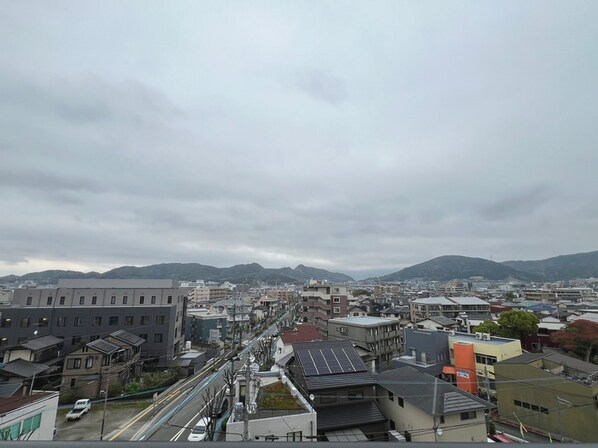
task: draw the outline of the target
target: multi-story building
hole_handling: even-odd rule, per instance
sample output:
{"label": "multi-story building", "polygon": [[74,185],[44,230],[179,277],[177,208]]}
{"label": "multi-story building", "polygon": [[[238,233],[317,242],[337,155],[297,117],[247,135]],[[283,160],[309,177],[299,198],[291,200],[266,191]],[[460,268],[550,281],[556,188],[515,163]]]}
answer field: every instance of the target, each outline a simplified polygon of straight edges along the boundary
{"label": "multi-story building", "polygon": [[444,287],[444,294],[450,297],[459,297],[463,296],[465,289],[463,282],[455,280],[446,283]]}
{"label": "multi-story building", "polygon": [[495,366],[499,414],[508,419],[521,421],[526,427],[540,430],[561,441],[598,442],[598,412],[596,412],[598,391],[598,366],[555,352],[546,353],[527,353],[499,362]]}
{"label": "multi-story building", "polygon": [[478,315],[486,315],[490,313],[490,304],[476,297],[428,297],[416,299],[410,302],[410,306],[411,320],[414,322],[434,316],[442,316],[450,318],[454,318],[458,317],[460,313],[464,313]]}
{"label": "multi-story building", "polygon": [[398,318],[385,318],[366,316],[364,317],[349,317],[332,319],[328,321],[328,340],[347,340],[352,342],[356,346],[366,351],[371,359],[375,362],[376,369],[384,368],[388,367],[393,357],[397,356],[401,350],[402,344],[402,333]]}
{"label": "multi-story building", "polygon": [[496,385],[494,364],[521,355],[522,351],[520,340],[492,336],[486,333],[477,333],[473,334],[454,332],[449,332],[448,341],[451,366],[445,366],[442,371],[451,381],[456,382],[457,387],[475,395],[480,390],[488,396],[496,396]]}
{"label": "multi-story building", "polygon": [[29,395],[17,395],[0,398],[0,441],[14,441],[19,440],[21,444],[27,445],[26,441],[53,440],[59,396],[58,392],[35,392]]}
{"label": "multi-story building", "polygon": [[305,286],[302,295],[302,314],[303,322],[310,323],[317,325],[322,336],[327,336],[327,321],[333,318],[348,316],[348,299],[346,286],[333,285],[322,283],[313,283]]}
{"label": "multi-story building", "polygon": [[287,302],[292,301],[295,296],[295,291],[292,289],[268,289],[267,291],[267,295],[274,298],[282,300]]}
{"label": "multi-story building", "polygon": [[193,306],[204,306],[209,303],[225,299],[232,294],[232,289],[225,287],[217,287],[201,285],[193,287],[188,289],[188,302]]}
{"label": "multi-story building", "polygon": [[[84,397],[88,398],[99,397],[102,391],[110,391],[110,386],[117,384],[123,387],[134,373],[133,368],[140,360],[140,348],[145,340],[133,334],[123,330],[119,330],[104,338],[95,340],[86,344],[65,357],[61,390],[61,394],[72,392],[74,397]],[[139,365],[137,374],[141,369],[141,365]]]}
{"label": "multi-story building", "polygon": [[185,339],[195,344],[213,344],[226,341],[229,315],[223,313],[212,313],[205,309],[191,309],[187,311],[185,330]]}
{"label": "multi-story building", "polygon": [[83,279],[79,280],[60,280],[56,288],[32,289],[16,289],[11,303],[7,306],[0,306],[0,351],[32,338],[36,330],[39,336],[50,334],[63,340],[63,353],[68,354],[86,343],[106,336],[118,329],[123,329],[148,341],[142,346],[141,357],[147,362],[154,362],[160,365],[168,365],[180,350],[184,335],[184,317],[186,305],[185,290],[179,289],[174,280]]}
{"label": "multi-story building", "polygon": [[448,343],[448,337],[449,333],[445,331],[416,329],[412,328],[404,328],[404,355],[392,360],[392,367],[397,368],[408,366],[420,371],[436,377],[441,377],[444,366],[449,365],[450,361]]}

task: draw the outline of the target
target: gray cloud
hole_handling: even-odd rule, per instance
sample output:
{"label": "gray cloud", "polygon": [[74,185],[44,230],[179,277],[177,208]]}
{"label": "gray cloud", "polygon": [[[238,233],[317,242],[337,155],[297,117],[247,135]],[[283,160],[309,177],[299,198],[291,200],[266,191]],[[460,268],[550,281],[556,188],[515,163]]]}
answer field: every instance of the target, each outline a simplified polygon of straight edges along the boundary
{"label": "gray cloud", "polygon": [[100,270],[118,265],[190,260],[220,266],[256,261],[268,266],[307,264],[346,271],[389,271],[447,253],[503,259],[537,258],[598,248],[595,167],[598,163],[596,109],[598,67],[594,50],[598,32],[591,19],[598,11],[594,2],[577,2],[575,8],[559,2],[544,3],[541,22],[534,12],[540,3],[504,2],[499,9],[481,3],[437,4],[434,16],[425,5],[390,2],[342,9],[333,4],[257,4],[233,11],[221,5],[208,10],[191,2],[175,8],[132,2],[113,10],[100,2],[64,2],[57,8],[9,3],[0,6],[0,219],[0,274],[70,266]]}

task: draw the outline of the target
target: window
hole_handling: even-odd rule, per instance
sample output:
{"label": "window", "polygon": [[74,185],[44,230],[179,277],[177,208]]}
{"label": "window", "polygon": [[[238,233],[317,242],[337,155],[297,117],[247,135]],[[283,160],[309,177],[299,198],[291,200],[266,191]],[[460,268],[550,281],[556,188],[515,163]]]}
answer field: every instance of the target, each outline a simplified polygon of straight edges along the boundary
{"label": "window", "polygon": [[165,322],[165,316],[163,315],[157,315],[156,318],[156,325],[163,325]]}
{"label": "window", "polygon": [[302,431],[298,431],[294,432],[288,432],[287,434],[286,441],[289,442],[293,442],[297,441],[298,442],[302,441]]}
{"label": "window", "polygon": [[66,327],[67,323],[67,317],[62,316],[57,318],[57,324],[56,322],[57,327]]}
{"label": "window", "polygon": [[151,304],[155,304],[156,302],[156,296],[151,296]]}
{"label": "window", "polygon": [[111,296],[111,302],[109,302],[113,305],[116,304],[116,296]]}
{"label": "window", "polygon": [[340,303],[340,297],[334,297],[333,299],[333,303]]}
{"label": "window", "polygon": [[172,304],[172,296],[168,296],[167,301],[168,304]]}
{"label": "window", "polygon": [[124,324],[127,326],[129,326],[133,325],[134,319],[134,317],[132,316],[125,316]]}
{"label": "window", "polygon": [[340,312],[340,307],[333,307],[333,313],[335,314],[339,314]]}
{"label": "window", "polygon": [[12,323],[11,318],[2,318],[0,326],[3,328],[10,328]]}
{"label": "window", "polygon": [[101,326],[102,324],[102,317],[100,316],[96,316],[93,318],[92,325],[95,326]]}
{"label": "window", "polygon": [[390,401],[394,401],[394,394],[390,391],[388,391],[388,398]]}
{"label": "window", "polygon": [[388,421],[390,421],[390,429],[392,430],[396,430],[396,425],[395,423],[392,419]]}
{"label": "window", "polygon": [[150,323],[150,316],[141,316],[141,320],[140,321],[141,325],[149,325]]}
{"label": "window", "polygon": [[4,346],[8,345],[8,338],[6,337],[2,337],[0,340],[0,346]]}
{"label": "window", "polygon": [[493,356],[483,355],[475,354],[476,363],[487,365],[494,365],[497,361],[497,357]]}
{"label": "window", "polygon": [[97,296],[92,296],[92,305],[96,305],[97,303]]}
{"label": "window", "polygon": [[460,417],[462,421],[476,419],[477,415],[476,411],[467,411],[469,412],[464,412],[460,414]]}
{"label": "window", "polygon": [[21,320],[20,327],[23,328],[30,327],[31,322],[30,319],[31,318],[22,318]]}
{"label": "window", "polygon": [[72,336],[71,343],[73,345],[78,345],[81,341],[81,336]]}
{"label": "window", "polygon": [[163,342],[163,334],[159,333],[156,333],[154,336],[154,341],[155,343],[159,343]]}
{"label": "window", "polygon": [[72,378],[70,382],[70,387],[73,388],[75,387],[76,383],[76,379],[74,378]]}
{"label": "window", "polygon": [[124,306],[125,305],[128,303],[128,296],[123,296],[122,302]]}
{"label": "window", "polygon": [[404,402],[403,398],[399,397],[396,397],[398,398],[398,404],[400,407],[404,407]]}
{"label": "window", "polygon": [[52,305],[52,299],[54,299],[50,296],[48,297],[47,298],[47,305]]}
{"label": "window", "polygon": [[83,318],[79,316],[76,316],[74,319],[74,326],[78,327],[83,326]]}
{"label": "window", "polygon": [[79,304],[82,305],[84,305],[85,301],[85,297],[83,296],[81,296],[79,300]]}
{"label": "window", "polygon": [[67,369],[80,369],[81,367],[81,358],[71,358],[67,360]]}
{"label": "window", "polygon": [[526,409],[528,409],[535,412],[539,412],[544,414],[549,415],[549,410],[546,408],[538,405],[520,401],[521,400],[514,400],[514,405]]}
{"label": "window", "polygon": [[60,299],[59,303],[60,305],[64,305],[65,303],[65,296],[61,296]]}
{"label": "window", "polygon": [[140,296],[139,301],[140,304],[144,304],[145,298],[144,296]]}
{"label": "window", "polygon": [[440,424],[444,424],[445,422],[445,420],[444,415],[441,415],[439,420],[440,422]]}
{"label": "window", "polygon": [[32,303],[32,296],[28,296],[26,300],[26,305],[31,305]]}
{"label": "window", "polygon": [[110,316],[109,319],[109,324],[110,326],[114,326],[118,325],[118,316]]}
{"label": "window", "polygon": [[93,367],[94,358],[92,356],[88,356],[86,360],[86,366],[85,364],[86,369],[89,369]]}
{"label": "window", "polygon": [[38,320],[38,326],[41,327],[47,327],[48,325],[48,318],[46,317],[40,317]]}

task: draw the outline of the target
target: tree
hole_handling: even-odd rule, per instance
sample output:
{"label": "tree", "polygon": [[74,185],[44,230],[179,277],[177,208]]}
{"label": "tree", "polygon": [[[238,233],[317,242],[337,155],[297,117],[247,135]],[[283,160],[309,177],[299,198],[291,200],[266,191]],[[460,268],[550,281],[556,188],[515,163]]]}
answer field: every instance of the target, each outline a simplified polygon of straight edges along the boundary
{"label": "tree", "polygon": [[598,323],[591,321],[580,319],[570,324],[565,328],[551,335],[551,340],[567,351],[571,351],[589,362],[592,357],[598,350]]}
{"label": "tree", "polygon": [[513,310],[501,313],[498,320],[498,324],[501,328],[500,335],[504,337],[519,339],[521,339],[526,335],[537,334],[539,319],[532,313],[519,310]]}
{"label": "tree", "polygon": [[213,440],[216,424],[218,412],[221,407],[225,396],[215,387],[208,387],[202,397],[203,406],[202,408],[201,417],[208,417],[208,424],[206,428],[206,440],[210,441]]}
{"label": "tree", "polygon": [[501,328],[496,322],[489,320],[485,321],[481,324],[474,328],[474,332],[479,333],[488,333],[495,336],[500,336],[501,334]]}

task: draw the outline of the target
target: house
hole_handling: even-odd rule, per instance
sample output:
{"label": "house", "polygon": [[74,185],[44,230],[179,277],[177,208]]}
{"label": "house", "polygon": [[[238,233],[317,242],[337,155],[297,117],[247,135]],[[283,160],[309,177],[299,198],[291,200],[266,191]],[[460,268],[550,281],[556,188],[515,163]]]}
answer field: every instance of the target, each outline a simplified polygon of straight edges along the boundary
{"label": "house", "polygon": [[367,316],[367,310],[363,307],[355,305],[356,306],[350,306],[348,310],[348,315],[351,317],[362,317]]}
{"label": "house", "polygon": [[255,372],[255,387],[251,387],[245,396],[246,385],[244,375],[240,376],[235,385],[235,395],[234,402],[239,404],[232,410],[226,429],[226,441],[242,441],[244,432],[244,403],[248,397],[251,407],[248,411],[248,440],[259,441],[278,441],[289,442],[316,441],[317,414],[306,398],[301,395],[297,389],[283,372],[276,373],[268,372]]}
{"label": "house", "polygon": [[375,380],[349,341],[320,341],[322,342],[300,343],[294,344],[294,356],[288,365],[288,373],[290,378],[305,398],[310,399],[317,413],[317,432],[320,440],[327,440],[328,435],[334,440],[338,439],[343,431],[360,434],[371,440],[385,440],[387,429],[386,421],[374,399]]}
{"label": "house", "polygon": [[310,324],[297,324],[293,329],[284,331],[275,339],[274,360],[276,362],[289,355],[293,352],[293,344],[303,342],[321,341],[322,337],[317,326]]}
{"label": "house", "polygon": [[[35,387],[36,381],[35,382],[36,376],[46,376],[59,369],[59,367],[52,367],[44,364],[27,361],[21,358],[10,361],[9,363],[0,365],[0,379],[4,382],[11,384],[17,385],[20,387],[24,385],[26,389],[26,393],[30,393]],[[37,384],[45,380],[38,377]]]}
{"label": "house", "polygon": [[441,330],[445,331],[454,330],[458,330],[459,325],[456,320],[442,316],[433,316],[429,318],[419,321],[413,325],[418,329]]}
{"label": "house", "polygon": [[475,395],[480,390],[490,396],[494,396],[496,392],[494,365],[498,362],[521,355],[522,351],[520,340],[516,339],[503,338],[484,333],[468,334],[470,333],[449,332],[448,340],[449,344],[449,352],[451,365],[443,367],[443,373],[452,382],[456,382],[457,387]]}
{"label": "house", "polygon": [[[123,330],[119,330],[104,338],[95,340],[86,344],[81,348],[71,353],[65,357],[63,372],[63,380],[61,388],[61,394],[73,393],[74,395],[89,398],[98,397],[111,386],[117,384],[124,386],[134,373],[139,374],[141,365],[139,364],[141,347],[145,341],[139,337]],[[137,366],[138,371],[133,373],[133,368]]]}
{"label": "house", "polygon": [[208,353],[204,351],[204,352],[195,351],[191,351],[186,353],[178,355],[175,359],[173,365],[180,368],[183,376],[188,377],[193,375],[198,372],[206,365],[207,357]]}
{"label": "house", "polygon": [[395,307],[390,307],[379,312],[381,317],[395,317],[405,321],[408,321],[410,318],[410,311],[408,306],[399,306]]}
{"label": "house", "polygon": [[63,345],[64,340],[51,335],[46,335],[36,338],[30,339],[8,349],[4,352],[3,363],[8,363],[17,359],[21,359],[27,361],[35,363],[43,363],[47,365],[53,365],[59,363],[62,359],[60,355]]}
{"label": "house", "polygon": [[494,364],[496,379],[496,391],[499,415],[505,418],[519,420],[525,425],[550,434],[552,438],[565,441],[598,442],[598,415],[596,411],[598,391],[598,366],[555,352],[527,353]]}
{"label": "house", "polygon": [[402,433],[408,442],[487,442],[487,433],[485,411],[493,407],[492,404],[437,378],[409,367],[403,367],[376,374],[376,397],[381,410],[389,421],[390,429]]}
{"label": "house", "polygon": [[434,330],[426,330],[411,328],[404,328],[404,351],[405,355],[393,359],[391,365],[395,368],[406,367],[408,366],[420,371],[436,377],[441,377],[444,367],[450,364],[448,340],[449,332]]}
{"label": "house", "polygon": [[379,317],[368,316],[364,317],[349,317],[332,319],[328,321],[328,340],[346,340],[351,341],[354,346],[358,347],[367,352],[368,358],[374,361],[375,365],[375,369],[386,368],[389,366],[391,359],[397,355],[401,350],[402,346],[402,333],[399,319],[395,318],[385,318]]}
{"label": "house", "polygon": [[35,392],[29,395],[17,395],[0,398],[0,441],[24,441],[53,440],[59,396],[58,392]]}

